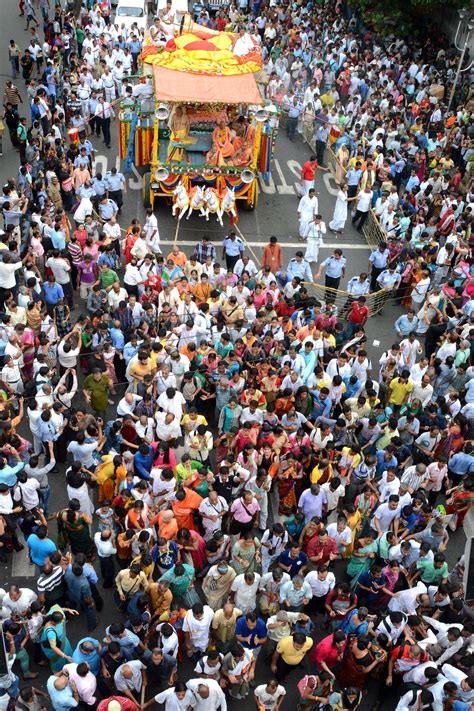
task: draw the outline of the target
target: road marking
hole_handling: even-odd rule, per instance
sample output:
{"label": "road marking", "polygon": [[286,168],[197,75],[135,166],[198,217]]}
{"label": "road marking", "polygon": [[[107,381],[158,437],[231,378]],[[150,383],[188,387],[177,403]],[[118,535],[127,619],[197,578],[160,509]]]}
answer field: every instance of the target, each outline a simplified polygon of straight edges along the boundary
{"label": "road marking", "polygon": [[133,190],[142,190],[144,182],[143,178],[137,169],[135,165],[132,165],[131,171],[135,178],[128,178],[128,186]]}
{"label": "road marking", "polygon": [[275,183],[273,179],[273,177],[270,173],[269,182],[267,185],[261,177],[259,179],[259,184],[261,189],[263,193],[268,194],[275,194],[276,192],[276,188]]}
{"label": "road marking", "polygon": [[[339,248],[347,250],[363,250],[370,251],[367,244],[361,244],[330,242],[325,242],[321,249],[332,249]],[[198,241],[185,240],[181,240],[178,234],[178,244],[185,246],[195,246]],[[295,249],[299,243],[295,241],[296,242],[279,242],[280,247]],[[247,241],[246,239],[247,244],[252,247],[262,247],[267,243],[264,241]],[[173,245],[175,241],[169,240],[162,240],[159,245]],[[207,234],[212,234],[212,231],[208,231]],[[305,243],[301,243],[301,249]]]}
{"label": "road marking", "polygon": [[295,188],[287,184],[286,180],[280,165],[279,161],[275,159],[274,162],[274,167],[277,172],[280,179],[281,185],[277,185],[277,190],[280,195],[295,195],[296,193]]}
{"label": "road marking", "polygon": [[[259,176],[259,183],[261,190],[264,194],[272,195],[276,194],[290,196],[298,196],[295,182],[290,185],[287,181],[281,165],[276,158],[273,163],[272,170],[276,171],[276,182],[271,172],[267,183]],[[138,191],[143,189],[143,178],[139,173],[136,167],[132,165],[131,172],[134,176],[127,178],[128,189]],[[109,163],[109,157],[102,154],[97,154],[95,158],[95,163],[94,167],[96,172],[100,169],[103,175],[107,172]],[[292,175],[296,177],[298,182],[300,182],[302,166],[300,162],[296,160],[291,159],[286,162],[286,166]],[[337,196],[339,189],[331,184],[335,177],[330,173],[325,172],[323,176],[324,185],[328,193],[333,196]],[[115,163],[117,170],[121,171],[121,160],[119,156],[116,156]]]}
{"label": "road marking", "polygon": [[332,187],[331,182],[333,180],[335,180],[335,176],[331,173],[327,172],[325,172],[323,178],[324,183],[327,191],[330,195],[336,196],[338,195],[339,189],[338,187]]}
{"label": "road marking", "polygon": [[24,543],[25,546],[23,550],[13,553],[12,560],[12,575],[13,579],[20,577],[35,577],[36,573],[34,564],[30,560],[26,544],[19,536],[19,540]]}
{"label": "road marking", "polygon": [[290,171],[294,174],[298,181],[300,181],[301,177],[302,167],[300,162],[296,160],[287,160],[287,165]]}

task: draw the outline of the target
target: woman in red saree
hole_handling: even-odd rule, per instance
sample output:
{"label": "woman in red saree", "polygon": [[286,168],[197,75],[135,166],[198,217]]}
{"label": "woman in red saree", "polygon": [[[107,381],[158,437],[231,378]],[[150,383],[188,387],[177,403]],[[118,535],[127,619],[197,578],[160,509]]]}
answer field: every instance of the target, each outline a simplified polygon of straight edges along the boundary
{"label": "woman in red saree", "polygon": [[468,479],[462,480],[459,485],[446,491],[447,501],[445,508],[448,514],[454,514],[456,517],[456,521],[449,525],[454,531],[461,527],[462,527],[464,519],[474,501],[474,481]]}
{"label": "woman in red saree", "polygon": [[346,652],[342,669],[338,679],[342,687],[355,687],[361,690],[365,688],[366,681],[377,666],[386,661],[386,654],[380,660],[374,654],[371,649],[371,643],[367,637],[359,637],[352,642]]}
{"label": "woman in red saree", "polygon": [[456,423],[452,423],[448,428],[446,436],[444,436],[436,446],[434,452],[435,460],[436,462],[441,455],[451,456],[461,450],[464,443],[464,438],[461,432],[460,426]]}
{"label": "woman in red saree", "polygon": [[300,466],[292,454],[287,454],[285,459],[281,460],[280,465],[279,472],[277,476],[279,496],[279,515],[290,515],[296,508],[296,494],[295,490],[296,482],[303,477]]}
{"label": "woman in red saree", "polygon": [[187,563],[193,566],[197,572],[201,571],[205,566],[207,562],[207,558],[205,550],[205,542],[201,535],[196,531],[185,528],[180,528],[177,533],[177,543],[180,554],[181,562]]}
{"label": "woman in red saree", "polygon": [[31,380],[33,377],[33,364],[35,356],[35,335],[33,330],[29,327],[18,323],[14,330],[17,332],[19,340],[19,345],[23,354],[23,364],[21,371],[25,381]]}
{"label": "woman in red saree", "polygon": [[[123,252],[125,259],[125,263],[128,264],[130,263],[132,258],[131,251],[134,245],[140,234],[140,226],[137,224],[132,224],[127,230],[126,236],[123,243]],[[132,221],[136,223],[136,220]]]}
{"label": "woman in red saree", "polygon": [[[385,576],[385,580],[384,587],[392,593],[400,575],[400,567],[398,561],[392,560],[394,561],[389,561],[387,565],[383,567],[382,572]],[[375,610],[386,610],[391,597],[391,596],[384,592],[380,591],[376,601],[372,604]]]}

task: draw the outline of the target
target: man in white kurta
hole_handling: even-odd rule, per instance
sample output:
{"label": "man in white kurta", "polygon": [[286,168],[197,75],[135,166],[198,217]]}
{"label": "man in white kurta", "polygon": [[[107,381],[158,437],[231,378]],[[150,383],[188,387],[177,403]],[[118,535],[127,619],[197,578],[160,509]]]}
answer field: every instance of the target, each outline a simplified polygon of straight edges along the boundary
{"label": "man in white kurta", "polygon": [[300,199],[297,211],[299,222],[299,236],[304,239],[307,226],[310,221],[312,221],[315,215],[318,211],[318,200],[315,194],[315,189],[310,189],[307,195],[305,195]]}
{"label": "man in white kurta", "polygon": [[323,244],[323,237],[326,233],[326,226],[320,215],[316,214],[313,219],[308,222],[305,229],[304,238],[306,239],[307,243],[306,251],[304,257],[308,262],[318,262],[320,248]]}
{"label": "man in white kurta", "polygon": [[188,711],[189,707],[195,707],[195,701],[193,693],[189,689],[184,692],[176,692],[174,686],[158,694],[153,698],[156,703],[164,704],[165,711]]}
{"label": "man in white kurta", "polygon": [[227,705],[225,696],[218,682],[212,679],[193,679],[186,682],[186,686],[193,694],[195,702],[194,707],[195,711],[218,711],[219,707],[223,711],[227,711]]}
{"label": "man in white kurta", "polygon": [[198,652],[202,653],[206,651],[210,638],[210,629],[214,616],[213,610],[207,605],[202,605],[198,603],[190,610],[188,610],[184,618],[182,629],[186,636],[186,647],[194,653]]}

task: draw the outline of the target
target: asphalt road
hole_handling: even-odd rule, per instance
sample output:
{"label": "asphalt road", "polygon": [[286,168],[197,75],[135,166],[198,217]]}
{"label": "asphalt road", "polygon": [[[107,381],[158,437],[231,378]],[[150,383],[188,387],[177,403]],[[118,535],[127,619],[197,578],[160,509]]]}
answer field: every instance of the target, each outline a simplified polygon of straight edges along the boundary
{"label": "asphalt road", "polygon": [[[296,215],[298,200],[295,188],[301,166],[309,156],[310,150],[299,138],[291,144],[281,132],[278,139],[270,185],[262,185],[258,209],[249,213],[239,210],[239,227],[258,258],[262,247],[273,233],[277,235],[283,247],[284,259],[288,260],[300,246],[296,239],[298,225]],[[18,17],[17,0],[5,0],[1,3],[0,56],[0,77],[3,83],[11,74],[6,47],[9,39],[14,38],[23,50],[27,35],[24,31],[24,19]],[[328,234],[326,243],[319,253],[322,260],[337,246],[341,246],[348,260],[347,278],[366,270],[369,251],[363,237],[348,226],[343,238]],[[374,362],[394,338],[393,323],[398,315],[397,309],[387,308],[384,314],[373,318],[368,324],[369,350]],[[35,569],[29,565],[26,554],[15,554],[8,563],[0,565],[0,586],[4,587],[14,582],[21,586],[35,588]],[[185,252],[190,254],[193,246],[205,231],[219,245],[229,225],[222,229],[214,222],[205,223],[194,215],[190,221],[180,228],[179,242]],[[144,220],[144,211],[141,198],[141,179],[131,174],[128,181],[129,190],[126,196],[120,223],[123,228],[127,227],[134,216]],[[327,224],[332,216],[336,193],[334,181],[328,174],[318,173],[316,181],[320,211]],[[176,227],[170,208],[163,202],[156,206],[164,254],[172,244]],[[115,165],[120,169],[117,145],[118,126],[114,121],[111,150],[106,150],[100,141],[97,146],[96,168],[105,171]],[[0,162],[0,177],[2,181],[17,175],[19,162],[18,153],[12,149],[7,135],[4,139],[3,157]],[[58,474],[50,475],[52,490],[50,506],[52,511],[60,510],[67,502],[63,470]],[[93,636],[100,638],[105,627],[118,617],[110,591],[103,592],[105,604],[100,616],[99,626]],[[300,671],[290,676],[286,685],[287,695],[283,710],[294,708],[296,697],[296,682],[304,672]],[[82,617],[69,622],[68,630],[72,645],[88,634]],[[454,535],[448,551],[450,563],[454,563],[464,549],[465,536],[462,531]],[[370,709],[375,699],[387,692],[379,688],[379,681],[371,679],[368,686],[369,692],[362,705],[362,709]],[[261,683],[271,677],[270,669],[260,660],[257,666],[257,682]],[[190,666],[187,662],[179,667],[180,679],[192,678]],[[43,689],[48,675],[42,667],[35,685]],[[396,701],[388,694],[383,703],[383,708],[388,710],[395,707]],[[250,696],[238,706],[246,711],[255,707]],[[25,99],[24,83],[21,78],[17,78],[17,85]],[[315,636],[318,640],[324,635],[317,623]],[[237,710],[237,703],[231,700],[228,705],[231,711]],[[24,105],[24,114],[29,115],[29,108]],[[379,346],[372,345],[375,339],[380,342]],[[113,408],[109,408],[109,416],[113,417]],[[25,426],[24,435],[29,435]],[[54,523],[51,527],[54,536]]]}

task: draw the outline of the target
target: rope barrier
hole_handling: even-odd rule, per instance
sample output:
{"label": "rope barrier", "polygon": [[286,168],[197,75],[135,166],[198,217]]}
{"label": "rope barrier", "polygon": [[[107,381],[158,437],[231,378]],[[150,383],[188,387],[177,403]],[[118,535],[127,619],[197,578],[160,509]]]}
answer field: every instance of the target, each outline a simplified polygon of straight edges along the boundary
{"label": "rope barrier", "polygon": [[238,233],[241,238],[244,242],[256,262],[257,263],[261,265],[262,261],[258,259],[258,258],[247,240],[240,229],[237,224],[232,225],[234,228]]}
{"label": "rope barrier", "polygon": [[177,244],[178,234],[179,233],[181,220],[177,219],[177,221],[175,233],[173,242],[173,246],[174,248]]}
{"label": "rope barrier", "polygon": [[[357,300],[359,295],[355,295],[345,290],[337,289],[313,282],[302,282],[310,295],[325,304],[332,303],[338,308],[338,318],[345,319],[348,311],[352,302]],[[390,296],[391,290],[382,289],[378,291],[369,293],[363,295],[366,300],[366,305],[369,310],[368,318],[381,312],[385,304],[389,301],[397,302],[399,297]]]}

